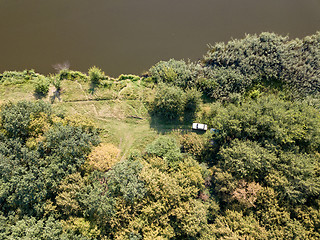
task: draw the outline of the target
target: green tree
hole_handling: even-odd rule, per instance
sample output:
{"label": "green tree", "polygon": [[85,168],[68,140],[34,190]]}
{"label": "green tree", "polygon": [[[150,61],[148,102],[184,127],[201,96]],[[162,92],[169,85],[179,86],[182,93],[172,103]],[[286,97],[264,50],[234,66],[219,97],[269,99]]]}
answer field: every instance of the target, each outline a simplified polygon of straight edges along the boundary
{"label": "green tree", "polygon": [[195,83],[195,77],[197,73],[192,66],[192,65],[187,63],[183,60],[178,61],[178,60],[171,59],[168,61],[161,61],[149,69],[149,73],[152,79],[157,83],[164,83],[174,85],[184,89],[188,87],[194,87]]}
{"label": "green tree", "polygon": [[183,114],[185,106],[185,93],[179,88],[173,86],[169,86],[164,84],[162,84],[158,86],[153,103],[152,104],[152,113],[160,117],[171,120],[176,119],[178,119],[183,116]]}
{"label": "green tree", "polygon": [[97,67],[95,66],[90,68],[88,73],[89,77],[90,80],[92,84],[99,85],[101,81],[102,80],[106,77],[105,76],[104,72],[100,69]]}

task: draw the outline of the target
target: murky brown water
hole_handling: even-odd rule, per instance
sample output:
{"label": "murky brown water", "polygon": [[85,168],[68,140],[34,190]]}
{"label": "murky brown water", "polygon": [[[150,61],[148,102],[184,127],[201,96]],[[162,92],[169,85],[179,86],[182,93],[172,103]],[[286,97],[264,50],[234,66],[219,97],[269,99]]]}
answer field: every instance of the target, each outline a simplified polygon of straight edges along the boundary
{"label": "murky brown water", "polygon": [[55,72],[51,65],[67,61],[71,62],[69,67],[75,70],[86,71],[90,66],[95,65],[100,67],[109,75],[116,76],[121,73],[134,73],[139,74],[160,60],[188,58],[195,60],[202,57],[207,49],[207,44],[219,41],[227,41],[233,38],[242,38],[245,33],[259,33],[263,31],[270,31],[285,35],[289,34],[290,38],[301,37],[312,34],[320,30],[320,0],[0,0],[0,72],[7,70],[20,70],[33,68],[37,71],[43,73]]}

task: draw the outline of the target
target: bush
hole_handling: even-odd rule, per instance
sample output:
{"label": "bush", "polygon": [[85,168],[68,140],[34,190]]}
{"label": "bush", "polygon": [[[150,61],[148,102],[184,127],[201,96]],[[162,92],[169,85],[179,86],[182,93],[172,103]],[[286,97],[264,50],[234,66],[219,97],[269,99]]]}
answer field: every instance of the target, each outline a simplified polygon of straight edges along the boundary
{"label": "bush", "polygon": [[196,159],[200,159],[204,149],[204,143],[200,136],[193,132],[189,134],[185,134],[181,136],[181,140],[180,141],[182,149],[183,152],[188,153],[195,157]]}
{"label": "bush", "polygon": [[129,80],[136,81],[140,79],[140,78],[139,76],[128,74],[130,75],[121,74],[118,78],[119,81],[124,80],[131,79]]}
{"label": "bush", "polygon": [[21,101],[16,104],[10,103],[1,106],[0,116],[1,122],[0,128],[6,133],[9,138],[19,139],[25,141],[29,137],[34,134],[34,129],[30,126],[32,126],[33,120],[37,120],[42,119],[44,115],[46,115],[45,119],[50,119],[52,112],[51,107],[49,104],[42,101],[33,102]]}
{"label": "bush", "polygon": [[307,94],[315,94],[320,92],[320,32],[317,32],[315,35],[308,36],[301,40],[297,39],[293,41],[288,42],[287,45],[285,73],[285,82],[290,88],[294,87],[294,90],[304,95]]}
{"label": "bush", "polygon": [[[239,90],[247,89],[251,85],[261,84],[265,86],[270,86],[291,89],[293,95],[315,94],[320,92],[320,66],[319,62],[320,58],[320,32],[302,39],[297,39],[289,41],[288,37],[283,37],[277,34],[264,32],[259,35],[248,35],[243,39],[230,41],[226,44],[222,43],[218,43],[211,47],[204,57],[204,65],[214,72],[218,69],[225,69],[229,71],[235,71],[244,77],[239,79],[245,82],[239,82]],[[219,85],[228,88],[228,81]],[[233,82],[230,87],[235,86]]]}
{"label": "bush", "polygon": [[119,93],[124,99],[130,100],[134,100],[139,98],[139,88],[131,84],[131,85],[128,86],[122,89]]}
{"label": "bush", "polygon": [[88,157],[88,163],[87,161],[88,169],[89,170],[96,170],[104,172],[108,171],[112,167],[119,161],[118,156],[120,152],[120,151],[117,147],[112,144],[100,144],[100,145],[94,148]]}
{"label": "bush", "polygon": [[198,80],[199,88],[203,90],[210,98],[217,99],[225,98],[230,96],[230,94],[237,93],[243,94],[252,84],[251,78],[246,78],[239,70],[235,70],[230,68],[213,68],[215,69],[206,68],[205,73],[205,79]]}
{"label": "bush", "polygon": [[156,139],[153,143],[149,144],[146,148],[146,153],[150,155],[154,155],[160,157],[165,157],[168,153],[172,152],[176,152],[180,153],[180,150],[177,142],[174,138],[166,136],[160,136],[160,137]]}
{"label": "bush", "polygon": [[29,70],[24,70],[23,72],[11,71],[6,71],[2,74],[0,74],[0,84],[6,85],[17,84],[21,84],[33,79],[34,78],[35,78],[39,75],[35,73],[33,69]]}
{"label": "bush", "polygon": [[54,77],[52,83],[56,89],[56,91],[60,91],[61,89],[61,82],[60,78]]}
{"label": "bush", "polygon": [[222,43],[218,43],[213,46],[212,45],[204,58],[206,66],[222,68],[235,69],[239,70],[245,77],[254,80],[266,80],[281,79],[285,63],[286,43],[289,39],[272,33],[268,33],[264,32],[259,35],[246,35],[245,39],[237,40],[237,39],[230,41],[226,44]]}
{"label": "bush", "polygon": [[46,96],[48,94],[49,90],[50,83],[48,79],[42,76],[40,76],[36,79],[35,80],[35,84],[34,89],[35,93],[42,96]]}
{"label": "bush", "polygon": [[88,76],[87,75],[83,73],[78,71],[73,71],[68,69],[64,69],[60,71],[57,77],[60,80],[65,80],[76,81],[74,80],[82,81],[86,81],[88,80]]}
{"label": "bush", "polygon": [[173,59],[168,60],[170,61],[161,61],[151,68],[150,67],[149,72],[153,80],[157,83],[161,83],[161,82],[174,85],[182,88],[193,87],[194,87],[194,81],[196,73],[192,69],[191,65],[182,60],[178,61]]}
{"label": "bush", "polygon": [[153,104],[152,111],[154,114],[170,120],[179,118],[183,115],[185,103],[185,94],[180,88],[172,86],[168,86],[164,84],[162,84],[158,86],[158,87]]}
{"label": "bush", "polygon": [[185,94],[186,94],[185,107],[185,112],[188,112],[193,114],[200,110],[200,106],[202,102],[201,96],[202,98],[202,93],[197,90],[198,89],[193,88],[192,89],[188,89]]}
{"label": "bush", "polygon": [[103,71],[99,68],[95,66],[94,66],[90,68],[88,74],[89,72],[89,78],[92,84],[94,84],[99,85],[101,80],[105,79],[105,75]]}

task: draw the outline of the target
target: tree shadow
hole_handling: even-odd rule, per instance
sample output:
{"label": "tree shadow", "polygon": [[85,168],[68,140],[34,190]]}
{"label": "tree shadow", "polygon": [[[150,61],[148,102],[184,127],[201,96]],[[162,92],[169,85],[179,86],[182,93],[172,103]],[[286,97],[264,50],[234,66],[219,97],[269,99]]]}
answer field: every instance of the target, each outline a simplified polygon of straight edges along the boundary
{"label": "tree shadow", "polygon": [[195,113],[185,113],[184,116],[179,119],[173,119],[169,120],[157,115],[151,115],[150,121],[150,128],[155,129],[158,133],[162,134],[169,133],[174,131],[178,131],[183,133],[194,132],[201,135],[205,133],[206,131],[197,130],[193,130],[192,127],[192,123],[194,122],[195,118]]}
{"label": "tree shadow", "polygon": [[95,93],[96,88],[98,88],[99,84],[97,83],[95,83],[91,81],[90,84],[90,88],[88,90],[91,95]]}
{"label": "tree shadow", "polygon": [[150,129],[151,128],[157,131],[158,133],[163,134],[171,132],[177,130],[186,131],[192,128],[189,127],[188,129],[188,127],[184,122],[179,119],[173,119],[169,120],[164,118],[160,116],[155,115],[151,115],[150,122],[149,120],[150,125]]}
{"label": "tree shadow", "polygon": [[60,91],[61,90],[57,90],[55,91],[54,91],[52,96],[50,96],[50,100],[51,104],[54,103],[54,102],[57,98],[59,102],[61,102]]}
{"label": "tree shadow", "polygon": [[44,94],[39,92],[35,92],[34,91],[33,96],[36,100],[40,100],[46,97],[47,97],[48,94]]}

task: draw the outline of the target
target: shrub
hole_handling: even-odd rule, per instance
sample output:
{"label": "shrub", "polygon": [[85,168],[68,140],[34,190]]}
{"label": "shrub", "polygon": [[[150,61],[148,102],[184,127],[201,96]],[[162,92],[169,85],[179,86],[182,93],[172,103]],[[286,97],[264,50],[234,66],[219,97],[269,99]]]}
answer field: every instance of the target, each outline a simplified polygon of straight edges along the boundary
{"label": "shrub", "polygon": [[192,69],[191,65],[182,60],[178,61],[173,59],[168,60],[170,61],[161,61],[151,68],[150,67],[149,72],[153,80],[157,83],[161,83],[161,82],[169,84],[172,84],[182,88],[193,87],[194,85],[194,81],[196,73]]}
{"label": "shrub", "polygon": [[272,33],[268,33],[264,32],[259,35],[246,35],[245,39],[237,40],[237,39],[230,41],[226,44],[222,43],[218,43],[213,46],[211,46],[204,59],[207,66],[229,68],[238,70],[248,78],[255,80],[259,80],[263,79],[268,80],[278,79],[282,77],[282,71],[284,68],[284,62],[285,58],[287,37],[283,37]]}
{"label": "shrub", "polygon": [[35,78],[39,75],[35,73],[33,69],[29,70],[24,70],[23,72],[11,71],[6,71],[2,74],[0,74],[0,84],[6,85],[17,84],[21,84],[33,79],[34,78]]}
{"label": "shrub", "polygon": [[294,90],[304,95],[307,94],[315,94],[320,92],[320,32],[317,32],[315,35],[308,36],[301,40],[300,39],[296,39],[293,41],[288,42],[287,46],[285,68],[285,83],[288,84],[291,88],[294,87]]}
{"label": "shrub", "polygon": [[193,132],[189,134],[185,134],[181,136],[181,140],[180,141],[183,153],[184,152],[193,155],[195,158],[200,159],[204,149],[204,143],[200,136]]}
{"label": "shrub", "polygon": [[132,84],[122,89],[119,93],[120,95],[126,99],[130,100],[134,100],[139,98],[139,91],[138,87],[134,86]]}
{"label": "shrub", "polygon": [[185,103],[185,94],[180,88],[172,86],[168,86],[164,84],[160,84],[162,85],[159,85],[154,99],[152,110],[153,113],[166,119],[177,119],[183,115]]}
{"label": "shrub", "polygon": [[61,82],[60,78],[54,77],[52,83],[56,89],[56,91],[60,91],[61,89]]}
{"label": "shrub", "polygon": [[119,161],[118,156],[120,152],[120,151],[117,147],[112,144],[100,144],[100,145],[94,148],[88,157],[88,161],[87,165],[89,170],[96,170],[100,171],[105,172],[110,169],[113,166]]}
{"label": "shrub", "polygon": [[88,76],[85,74],[78,71],[73,71],[68,69],[64,69],[60,71],[57,77],[60,80],[67,80],[76,81],[74,80],[82,81],[86,81],[88,80]]}
{"label": "shrub", "polygon": [[174,138],[166,136],[160,136],[160,137],[156,139],[153,143],[149,144],[146,148],[146,153],[150,155],[154,155],[160,157],[165,157],[166,155],[167,154],[171,152],[179,152],[180,154],[180,150],[177,142]]}
{"label": "shrub", "polygon": [[90,68],[88,74],[89,72],[89,78],[91,82],[92,83],[98,85],[101,83],[99,82],[105,78],[105,75],[103,71],[99,68],[95,66],[94,66]]}
{"label": "shrub", "polygon": [[[218,69],[226,69],[230,71],[235,71],[243,75],[245,85],[243,87],[246,89],[252,83],[253,85],[260,84],[266,86],[281,87],[285,87],[292,90],[292,95],[302,95],[320,93],[320,66],[319,62],[320,58],[320,32],[302,39],[297,39],[289,41],[288,37],[283,37],[277,34],[264,32],[259,35],[248,35],[243,39],[230,41],[226,44],[222,43],[218,43],[211,47],[204,57],[204,64],[215,72]],[[228,87],[227,82],[222,84],[224,87]]]}
{"label": "shrub", "polygon": [[35,80],[35,84],[34,89],[35,93],[42,96],[46,96],[48,94],[49,90],[50,83],[49,81],[46,77],[40,76],[36,79]]}
{"label": "shrub", "polygon": [[131,79],[129,80],[136,81],[140,79],[140,78],[139,76],[128,74],[130,75],[121,74],[118,78],[119,81],[124,80]]}
{"label": "shrub", "polygon": [[197,90],[198,89],[192,88],[192,89],[188,89],[185,94],[186,94],[185,107],[185,112],[189,112],[194,114],[195,113],[200,110],[200,106],[202,102],[201,96],[202,98],[202,93]]}
{"label": "shrub", "polygon": [[117,82],[118,81],[113,82],[112,85],[112,90],[117,91],[115,92],[119,92],[127,86],[128,82],[127,81],[129,80],[124,80]]}
{"label": "shrub", "polygon": [[51,107],[49,104],[42,101],[33,102],[21,101],[16,104],[10,103],[1,106],[0,116],[1,122],[0,126],[7,135],[10,138],[26,140],[26,139],[34,134],[35,129],[30,125],[34,125],[34,120],[41,120],[37,122],[41,122],[45,119],[50,119],[52,112]]}
{"label": "shrub", "polygon": [[197,84],[199,89],[200,89],[209,97],[215,99],[219,99],[229,97],[230,94],[237,93],[243,94],[252,84],[252,80],[250,78],[246,78],[239,70],[235,70],[230,68],[224,68],[205,68],[205,77],[198,79]]}

